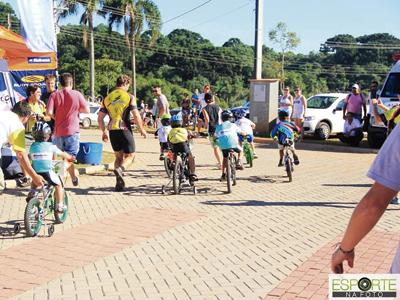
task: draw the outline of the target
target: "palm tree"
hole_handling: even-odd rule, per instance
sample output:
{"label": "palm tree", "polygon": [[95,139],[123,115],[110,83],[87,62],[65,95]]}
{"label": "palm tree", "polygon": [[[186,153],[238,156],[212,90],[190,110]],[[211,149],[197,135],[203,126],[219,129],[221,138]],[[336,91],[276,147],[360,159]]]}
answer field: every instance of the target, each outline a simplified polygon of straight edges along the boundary
{"label": "palm tree", "polygon": [[[89,49],[90,75],[90,96],[93,100],[95,97],[95,68],[94,45],[94,26],[93,17],[94,13],[98,13],[100,15],[105,16],[104,12],[98,10],[103,4],[104,0],[87,0],[83,1],[73,0],[62,0],[61,3],[66,9],[60,15],[61,18],[64,18],[72,14],[77,14],[79,10],[79,3],[85,8],[83,12],[80,19],[80,24],[83,25],[83,43],[85,48]],[[89,48],[88,45],[88,34],[87,29],[89,29]]]}
{"label": "palm tree", "polygon": [[158,39],[161,28],[161,16],[157,6],[152,0],[105,0],[104,3],[105,10],[110,6],[110,11],[108,15],[108,23],[110,32],[114,24],[118,26],[122,23],[124,24],[124,30],[126,42],[131,52],[131,61],[133,84],[133,93],[136,97],[136,44],[140,39],[140,37],[146,26],[150,33],[150,44],[152,44]]}

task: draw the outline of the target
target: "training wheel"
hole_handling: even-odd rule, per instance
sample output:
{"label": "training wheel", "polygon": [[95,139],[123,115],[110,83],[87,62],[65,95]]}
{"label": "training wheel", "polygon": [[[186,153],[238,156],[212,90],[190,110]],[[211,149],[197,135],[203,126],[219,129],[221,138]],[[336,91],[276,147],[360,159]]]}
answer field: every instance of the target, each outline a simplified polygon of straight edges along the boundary
{"label": "training wheel", "polygon": [[163,195],[167,192],[165,192],[165,187],[163,184],[161,192]]}
{"label": "training wheel", "polygon": [[51,237],[54,233],[55,228],[53,224],[52,224],[48,226],[48,236]]}
{"label": "training wheel", "polygon": [[15,223],[14,226],[13,231],[15,235],[19,233],[21,231],[21,227],[20,223]]}
{"label": "training wheel", "polygon": [[194,185],[193,190],[193,194],[196,195],[197,193],[197,189]]}

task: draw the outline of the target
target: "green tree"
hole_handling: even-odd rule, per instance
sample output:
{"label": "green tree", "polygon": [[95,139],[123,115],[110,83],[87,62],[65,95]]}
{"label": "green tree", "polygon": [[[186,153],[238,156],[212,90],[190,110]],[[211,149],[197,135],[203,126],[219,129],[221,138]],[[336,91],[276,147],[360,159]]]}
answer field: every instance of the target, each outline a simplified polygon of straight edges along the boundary
{"label": "green tree", "polygon": [[[103,0],[88,0],[83,4],[82,2],[78,2],[78,0],[64,0],[63,3],[67,9],[67,10],[61,13],[61,17],[65,18],[69,15],[73,14],[77,14],[79,9],[79,5],[82,5],[84,9],[82,14],[80,18],[80,23],[83,27],[83,41],[85,48],[89,49],[90,82],[90,95],[93,99],[95,96],[95,67],[94,44],[94,24],[93,19],[94,13],[98,12],[99,6],[103,5]],[[104,16],[104,13],[100,12],[99,14]],[[89,38],[88,35],[87,30],[89,30]],[[88,38],[89,40],[89,46],[88,43]]]}
{"label": "green tree", "polygon": [[124,26],[125,38],[128,46],[131,51],[131,63],[133,83],[133,92],[136,97],[136,45],[140,38],[146,25],[151,33],[150,45],[151,44],[156,41],[160,33],[161,27],[161,15],[155,3],[151,0],[105,0],[106,5],[109,6],[114,7],[116,10],[108,14],[108,23],[110,28],[110,32],[114,24],[119,25],[123,22]]}
{"label": "green tree", "polygon": [[19,31],[19,21],[12,7],[9,3],[4,3],[4,2],[0,0],[0,25],[17,32]]}
{"label": "green tree", "polygon": [[285,23],[279,22],[275,28],[269,32],[269,37],[271,41],[279,47],[281,55],[281,89],[283,90],[285,83],[284,69],[285,63],[285,55],[288,50],[294,49],[300,44],[301,40],[297,36],[295,32],[289,32]]}

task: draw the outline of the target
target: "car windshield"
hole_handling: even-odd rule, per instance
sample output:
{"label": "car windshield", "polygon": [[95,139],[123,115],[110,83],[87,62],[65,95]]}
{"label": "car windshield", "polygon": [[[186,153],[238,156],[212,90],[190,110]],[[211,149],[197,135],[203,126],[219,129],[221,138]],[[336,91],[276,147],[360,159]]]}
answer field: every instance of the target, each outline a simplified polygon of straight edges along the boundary
{"label": "car windshield", "polygon": [[309,98],[307,102],[307,106],[308,108],[319,109],[325,109],[331,106],[338,98],[339,97],[327,96],[314,96],[310,98]]}
{"label": "car windshield", "polygon": [[90,112],[91,114],[95,114],[99,108],[100,107],[90,107]]}
{"label": "car windshield", "polygon": [[400,93],[400,73],[391,73],[389,75],[385,85],[381,93],[380,97],[396,98],[398,93]]}

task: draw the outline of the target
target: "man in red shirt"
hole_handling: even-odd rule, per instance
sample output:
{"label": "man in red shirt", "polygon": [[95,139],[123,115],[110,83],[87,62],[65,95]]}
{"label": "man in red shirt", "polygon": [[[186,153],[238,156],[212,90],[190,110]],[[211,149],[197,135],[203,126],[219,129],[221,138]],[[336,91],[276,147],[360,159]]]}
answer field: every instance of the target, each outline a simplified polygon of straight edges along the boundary
{"label": "man in red shirt", "polygon": [[[47,114],[51,116],[55,121],[55,130],[54,135],[56,144],[59,149],[75,157],[77,156],[79,149],[79,134],[80,130],[79,121],[79,113],[90,113],[89,109],[83,96],[80,92],[72,89],[73,83],[73,79],[72,75],[68,73],[60,74],[60,82],[62,89],[51,93],[47,107]],[[74,166],[72,163],[68,170],[71,176],[73,185],[77,186],[79,182],[74,170]]]}

